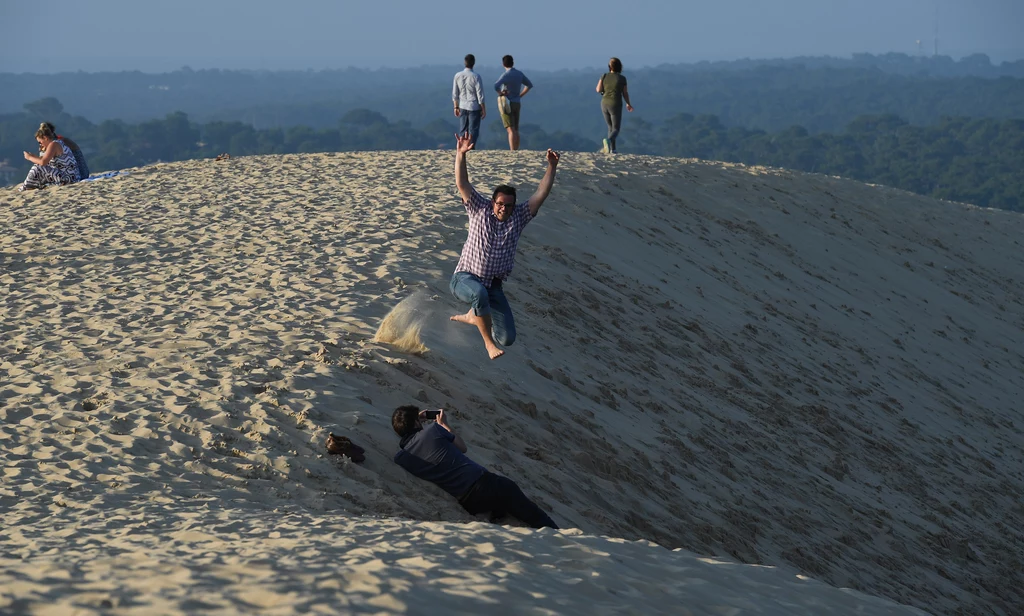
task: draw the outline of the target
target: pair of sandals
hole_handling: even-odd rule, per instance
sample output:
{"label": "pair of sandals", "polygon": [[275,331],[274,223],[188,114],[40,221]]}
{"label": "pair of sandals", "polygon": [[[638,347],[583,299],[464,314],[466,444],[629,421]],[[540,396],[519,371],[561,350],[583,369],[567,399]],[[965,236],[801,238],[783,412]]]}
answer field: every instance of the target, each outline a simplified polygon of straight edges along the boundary
{"label": "pair of sandals", "polygon": [[342,436],[337,436],[332,433],[330,433],[326,442],[326,447],[329,454],[346,456],[356,463],[362,463],[365,459],[365,450],[351,441],[348,437]]}

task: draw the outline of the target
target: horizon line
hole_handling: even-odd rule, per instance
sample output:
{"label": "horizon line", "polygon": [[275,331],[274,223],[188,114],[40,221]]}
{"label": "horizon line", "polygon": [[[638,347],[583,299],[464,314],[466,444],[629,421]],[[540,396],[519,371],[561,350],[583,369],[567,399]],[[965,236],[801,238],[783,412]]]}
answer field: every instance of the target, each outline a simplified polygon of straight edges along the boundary
{"label": "horizon line", "polygon": [[[66,74],[87,74],[92,75],[130,73],[141,73],[147,75],[160,75],[187,72],[203,72],[208,71],[252,73],[319,73],[352,71],[377,72],[429,69],[450,69],[458,66],[458,62],[444,63],[437,62],[412,65],[349,66],[324,68],[236,68],[208,67],[192,68],[188,63],[174,69],[153,71],[135,68],[130,68],[89,71],[78,69],[66,69],[47,72],[29,71],[0,71],[0,75],[31,75],[50,76]],[[780,62],[800,60],[829,60],[852,61],[860,57],[880,58],[893,55],[924,61],[947,59],[959,64],[965,58],[982,55],[988,58],[990,66],[997,68],[1003,65],[1024,62],[1024,50],[1019,50],[1013,54],[1021,56],[1014,60],[994,61],[989,53],[975,52],[958,55],[952,53],[920,55],[903,51],[892,51],[879,53],[865,52],[854,52],[844,55],[827,54],[762,57],[748,56],[730,59],[651,62],[637,64],[632,70],[640,70],[667,67],[734,64],[748,62]],[[530,68],[533,72],[570,72],[600,70],[600,65]],[[492,68],[501,68],[499,63]]]}

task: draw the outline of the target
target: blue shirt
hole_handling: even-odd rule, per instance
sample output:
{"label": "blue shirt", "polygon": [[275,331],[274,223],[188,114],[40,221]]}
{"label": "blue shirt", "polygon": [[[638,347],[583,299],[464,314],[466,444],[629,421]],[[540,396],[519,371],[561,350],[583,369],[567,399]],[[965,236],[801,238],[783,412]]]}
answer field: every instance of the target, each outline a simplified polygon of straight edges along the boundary
{"label": "blue shirt", "polygon": [[481,476],[486,472],[484,468],[470,459],[454,445],[454,434],[434,422],[430,422],[421,430],[402,439],[400,450],[394,455],[394,461],[416,477],[435,483],[457,499],[465,495]]}
{"label": "blue shirt", "polygon": [[463,110],[480,110],[484,100],[484,94],[482,86],[482,81],[479,75],[467,67],[466,69],[456,74],[453,81],[452,100]]}
{"label": "blue shirt", "polygon": [[507,69],[497,81],[494,86],[495,91],[500,93],[503,86],[507,86],[508,93],[507,98],[510,102],[520,102],[520,94],[523,85],[533,88],[532,82],[520,71],[513,67]]}

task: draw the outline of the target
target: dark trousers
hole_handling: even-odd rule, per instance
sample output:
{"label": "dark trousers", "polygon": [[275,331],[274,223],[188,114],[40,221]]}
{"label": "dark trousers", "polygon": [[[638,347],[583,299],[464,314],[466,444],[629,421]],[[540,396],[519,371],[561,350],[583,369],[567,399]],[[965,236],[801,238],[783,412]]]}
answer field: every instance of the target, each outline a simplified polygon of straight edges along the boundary
{"label": "dark trousers", "polygon": [[601,106],[602,112],[606,122],[608,130],[608,138],[610,146],[612,152],[616,151],[616,139],[620,131],[623,108],[621,104],[615,105],[609,105],[602,102]]}
{"label": "dark trousers", "polygon": [[505,477],[487,471],[459,501],[466,511],[473,515],[490,511],[492,521],[508,514],[534,528],[550,527],[556,529],[558,528],[549,516],[534,503],[528,499],[515,482]]}

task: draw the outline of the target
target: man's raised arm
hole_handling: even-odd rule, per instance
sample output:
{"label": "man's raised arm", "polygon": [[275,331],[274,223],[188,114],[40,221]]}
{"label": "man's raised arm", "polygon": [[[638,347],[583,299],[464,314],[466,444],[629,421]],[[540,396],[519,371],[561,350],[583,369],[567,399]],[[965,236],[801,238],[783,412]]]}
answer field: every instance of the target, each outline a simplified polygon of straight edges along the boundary
{"label": "man's raised arm", "polygon": [[548,196],[552,188],[556,173],[556,169],[560,156],[555,150],[548,149],[546,155],[548,166],[547,170],[536,192],[530,198],[528,202],[531,216],[536,216],[541,206]]}
{"label": "man's raised arm", "polygon": [[469,203],[472,197],[474,190],[469,180],[467,167],[466,154],[473,146],[470,135],[467,133],[460,135],[456,134],[457,140],[457,144],[455,162],[455,177],[457,190],[465,203]]}
{"label": "man's raised arm", "polygon": [[449,432],[453,437],[453,444],[463,453],[467,452],[468,448],[463,439],[457,434],[454,431],[447,422],[447,416],[442,408],[436,419],[436,421],[441,427]]}

